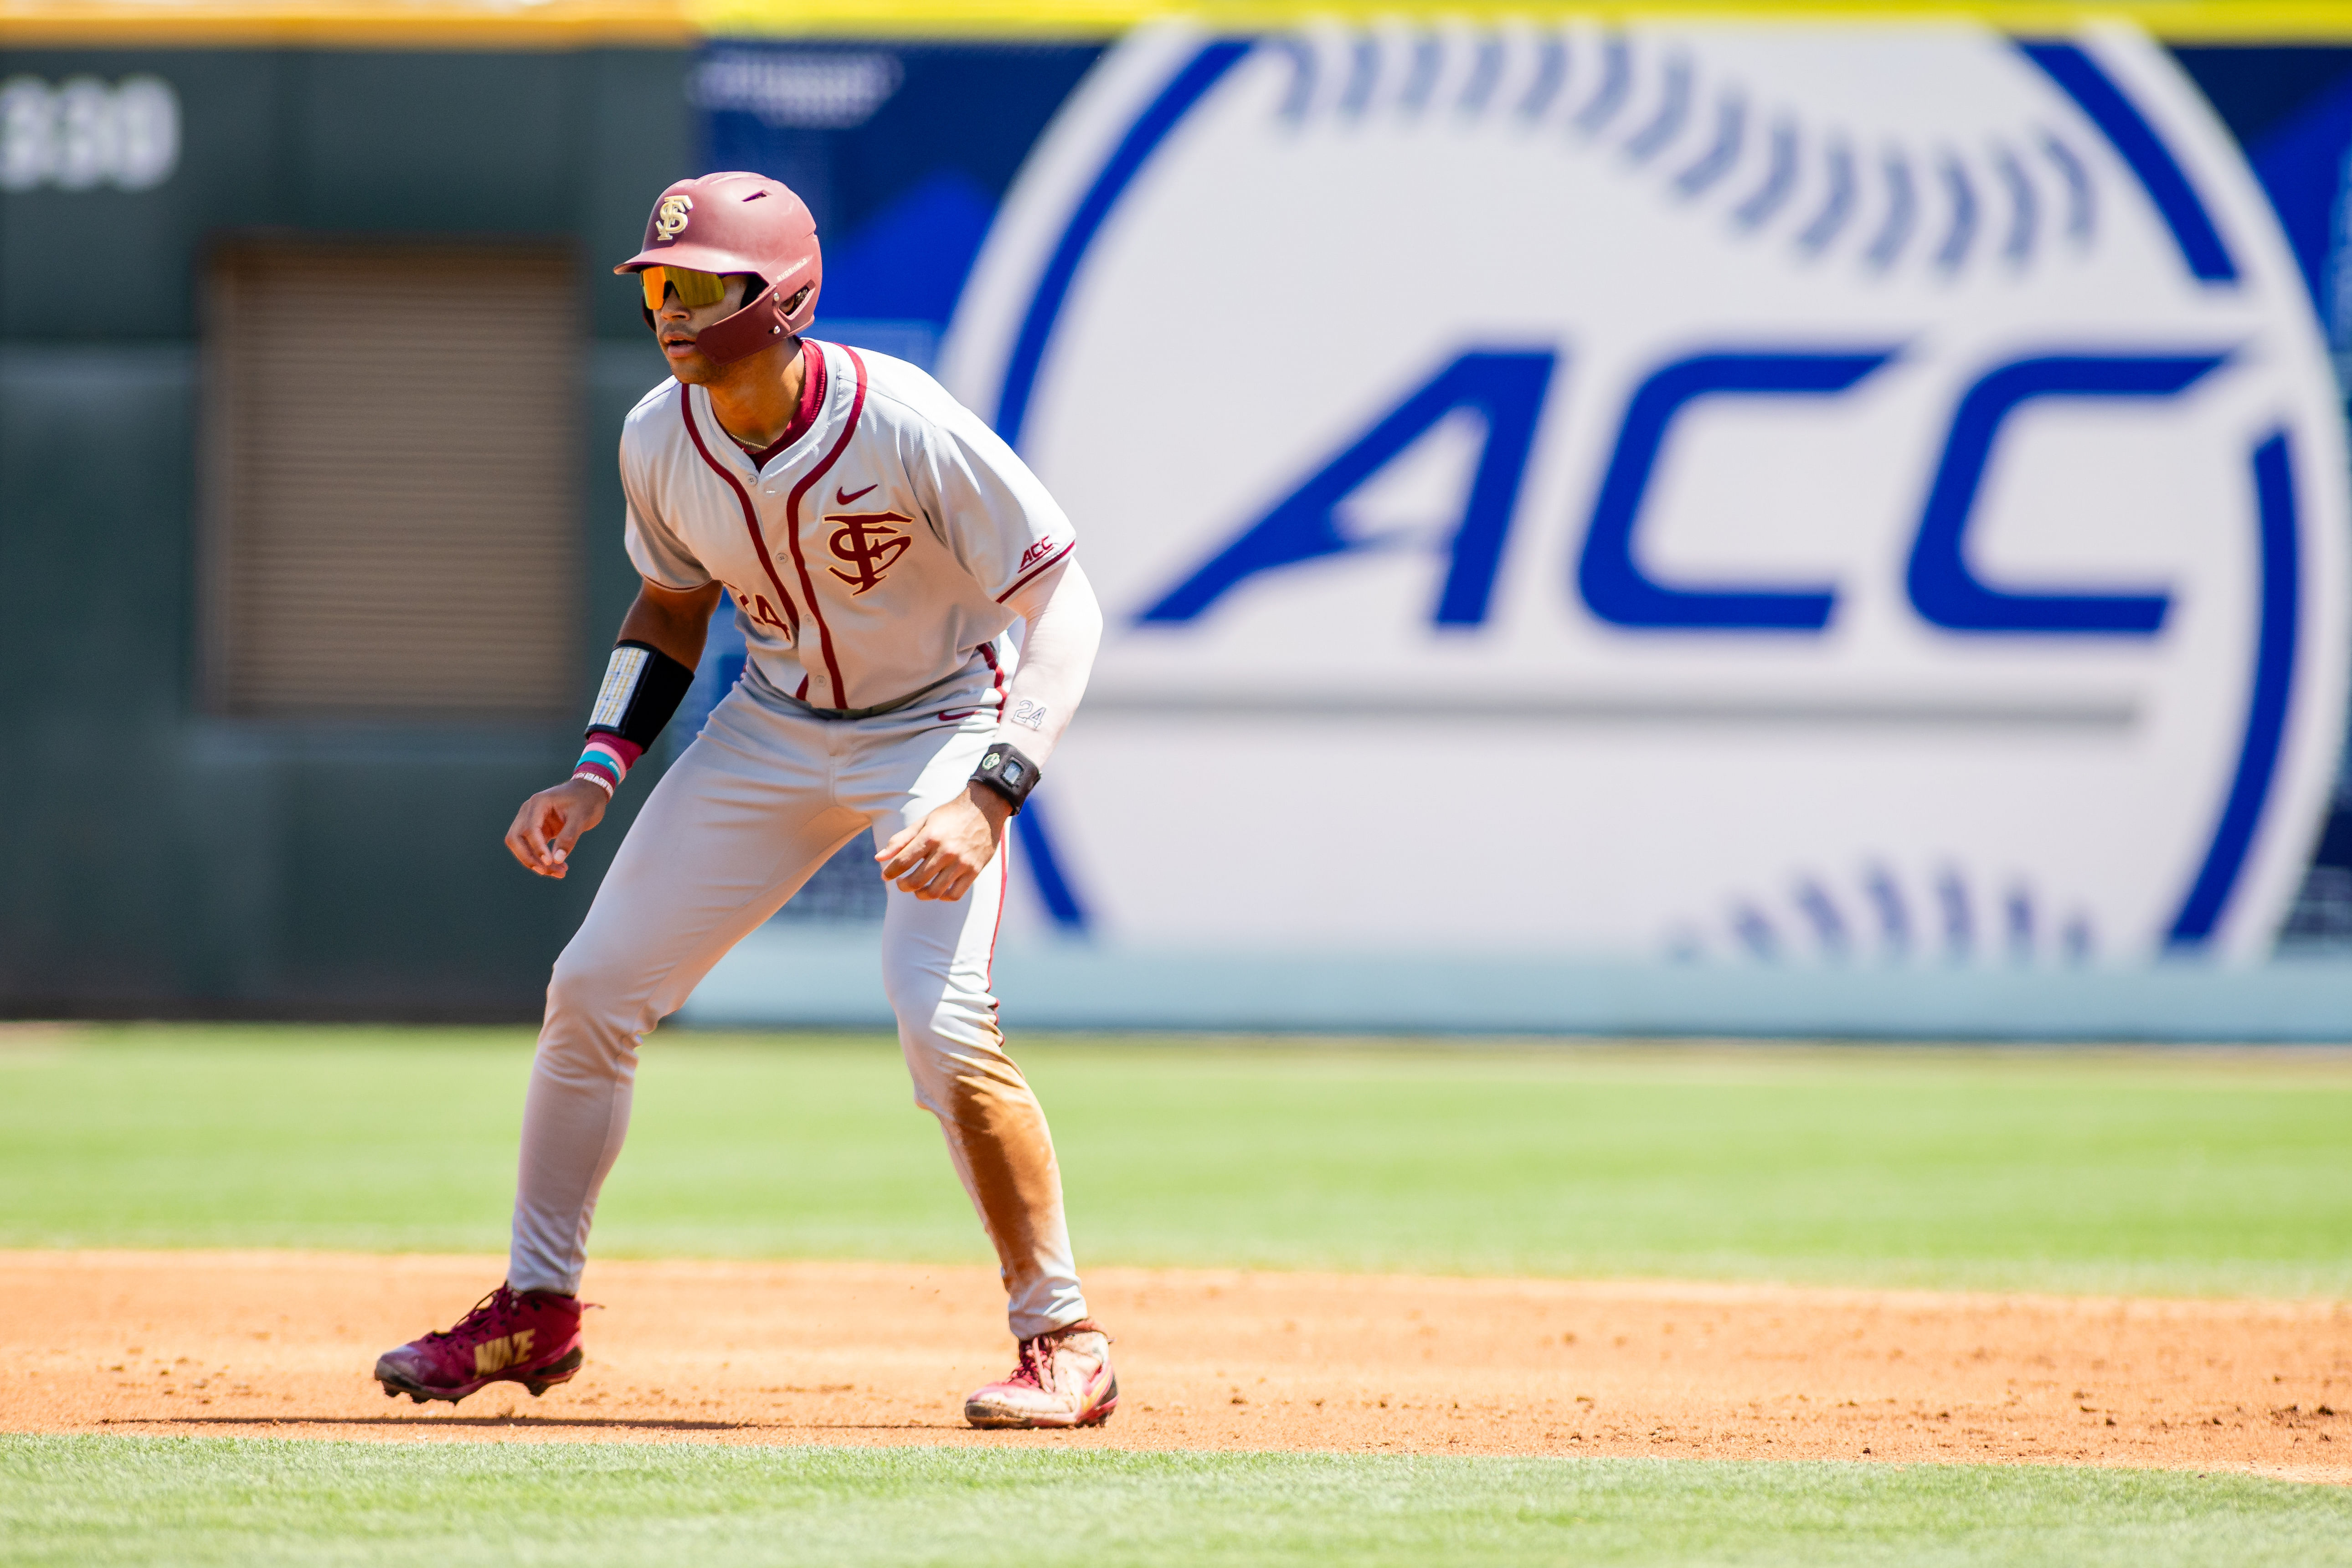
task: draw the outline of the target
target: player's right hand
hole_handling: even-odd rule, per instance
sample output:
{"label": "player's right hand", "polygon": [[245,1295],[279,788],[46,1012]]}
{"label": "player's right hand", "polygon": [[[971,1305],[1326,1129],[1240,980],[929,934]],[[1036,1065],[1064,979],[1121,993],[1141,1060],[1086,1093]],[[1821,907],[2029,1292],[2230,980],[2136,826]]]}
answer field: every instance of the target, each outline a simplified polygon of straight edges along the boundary
{"label": "player's right hand", "polygon": [[506,846],[522,866],[537,874],[560,879],[567,875],[569,852],[581,836],[600,823],[611,801],[605,791],[593,784],[576,778],[532,795],[522,805],[506,836]]}

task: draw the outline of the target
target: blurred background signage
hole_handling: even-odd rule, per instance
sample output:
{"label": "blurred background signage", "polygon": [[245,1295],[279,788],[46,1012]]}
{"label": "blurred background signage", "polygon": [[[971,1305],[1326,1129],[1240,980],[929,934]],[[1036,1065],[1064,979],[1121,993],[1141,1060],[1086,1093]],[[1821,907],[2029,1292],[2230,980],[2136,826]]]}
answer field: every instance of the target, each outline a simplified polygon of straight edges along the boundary
{"label": "blurred background signage", "polygon": [[[1105,59],[1042,142],[994,226],[947,342],[946,378],[1020,446],[1077,518],[1116,631],[1050,795],[1074,924],[1139,940],[1960,963],[2143,960],[2171,949],[2263,955],[2301,882],[2340,756],[2347,669],[2345,458],[2339,399],[2309,296],[2260,188],[2177,66],[2129,31],[2022,47],[1975,27],[1324,32],[1244,42],[1149,33]],[[1247,787],[1206,789],[1187,754],[1213,757]]]}
{"label": "blurred background signage", "polygon": [[[272,13],[224,5],[1,12],[0,640],[11,726],[39,756],[0,829],[0,994],[22,1009],[525,1013],[587,889],[524,884],[493,853],[511,801],[565,760],[578,706],[628,590],[609,454],[619,416],[662,372],[608,268],[661,184],[691,169],[756,167],[807,195],[828,247],[818,332],[924,364],[1013,440],[1077,517],[1111,626],[1087,709],[1023,828],[1003,963],[1031,1022],[2045,1030],[2186,1027],[2352,1034],[2352,803],[2342,781],[2352,609],[2343,405],[2345,170],[2352,142],[2352,44],[2300,11],[2171,9],[2134,21],[1769,17],[1620,24],[1567,12],[1338,21],[1269,10],[1232,26],[1013,9],[898,17],[586,5]],[[847,1019],[879,1014],[863,961],[880,890],[856,845],[696,998],[702,1017]],[[740,640],[719,626],[696,692],[706,705],[740,671]],[[102,557],[119,584],[108,604],[53,592]],[[108,833],[157,780],[178,806]]]}
{"label": "blurred background signage", "polygon": [[141,191],[164,183],[176,166],[179,149],[179,103],[169,82],[152,75],[139,75],[112,83],[85,75],[53,84],[33,76],[16,76],[0,83],[0,191],[25,192],[49,186],[63,190],[85,190],[102,185]]}

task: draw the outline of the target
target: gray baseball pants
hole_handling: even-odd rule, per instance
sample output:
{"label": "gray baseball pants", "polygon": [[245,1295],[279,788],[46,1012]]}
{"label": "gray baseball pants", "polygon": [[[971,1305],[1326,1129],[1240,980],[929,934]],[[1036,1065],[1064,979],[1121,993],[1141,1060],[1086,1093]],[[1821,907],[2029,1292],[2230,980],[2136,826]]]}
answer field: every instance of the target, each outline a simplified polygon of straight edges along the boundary
{"label": "gray baseball pants", "polygon": [[[997,723],[995,693],[984,682],[927,696],[919,706],[862,720],[830,720],[746,680],[729,695],[645,802],[577,933],[555,963],[525,1110],[509,1280],[513,1289],[578,1292],[596,1198],[625,1138],[639,1045],[727,952],[781,907],[838,847],[870,827],[883,840],[961,793]],[[1013,1334],[1026,1339],[1087,1316],[1066,1233],[1057,1165],[1043,1110],[1003,1044],[989,972],[1006,883],[1008,846],[961,901],[925,901],[889,888],[881,935],[884,981],[919,1105],[940,1119],[951,1160],[999,1256]]]}

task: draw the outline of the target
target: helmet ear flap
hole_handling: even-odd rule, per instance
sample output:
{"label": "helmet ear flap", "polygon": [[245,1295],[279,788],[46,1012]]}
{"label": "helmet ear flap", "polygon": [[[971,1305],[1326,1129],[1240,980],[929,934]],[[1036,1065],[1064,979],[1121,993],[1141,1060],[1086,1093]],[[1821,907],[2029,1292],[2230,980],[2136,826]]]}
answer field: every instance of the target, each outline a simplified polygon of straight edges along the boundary
{"label": "helmet ear flap", "polygon": [[813,282],[803,285],[787,300],[779,301],[777,308],[779,317],[788,331],[797,334],[805,330],[814,317],[817,283]]}
{"label": "helmet ear flap", "polygon": [[705,358],[717,364],[729,363],[778,343],[791,329],[772,287],[753,276],[753,281],[761,283],[738,310],[698,332],[696,342]]}

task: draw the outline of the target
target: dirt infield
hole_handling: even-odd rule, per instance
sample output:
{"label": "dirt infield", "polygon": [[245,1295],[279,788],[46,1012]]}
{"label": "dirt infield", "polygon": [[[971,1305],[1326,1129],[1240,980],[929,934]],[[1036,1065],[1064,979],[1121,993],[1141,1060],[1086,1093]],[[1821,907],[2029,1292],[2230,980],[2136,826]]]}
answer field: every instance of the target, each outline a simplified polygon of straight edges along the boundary
{"label": "dirt infield", "polygon": [[959,1421],[961,1394],[1011,1364],[994,1281],[982,1269],[837,1263],[604,1262],[591,1270],[587,1369],[539,1401],[502,1384],[456,1407],[387,1402],[367,1374],[376,1352],[454,1319],[500,1271],[496,1259],[300,1254],[0,1252],[0,1430],[460,1440],[604,1439],[849,1444],[1046,1442],[1148,1449],[1259,1449],[2072,1463],[2235,1469],[2352,1485],[2352,1303],[2003,1297],[1712,1285],[1101,1269],[1088,1276],[1096,1310],[1118,1336],[1124,1404],[1107,1430],[1077,1435],[975,1434]]}

